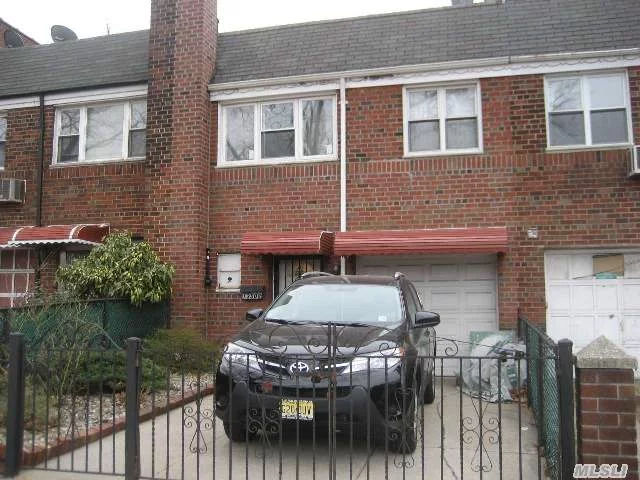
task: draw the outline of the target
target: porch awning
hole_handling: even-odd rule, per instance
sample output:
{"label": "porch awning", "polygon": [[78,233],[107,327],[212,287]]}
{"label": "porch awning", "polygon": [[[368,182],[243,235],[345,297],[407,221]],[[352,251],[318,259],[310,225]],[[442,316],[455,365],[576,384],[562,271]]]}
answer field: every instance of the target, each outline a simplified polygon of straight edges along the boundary
{"label": "porch awning", "polygon": [[0,248],[7,248],[53,244],[95,245],[101,243],[105,236],[109,234],[109,224],[74,224],[72,225],[54,225],[37,227],[35,226],[11,227],[0,227]]}
{"label": "porch awning", "polygon": [[505,253],[508,248],[508,236],[506,227],[488,227],[486,228],[460,228],[416,230],[384,230],[341,232],[336,233],[334,248],[334,254],[339,256],[356,255],[390,255],[413,254],[481,253]]}
{"label": "porch awning", "polygon": [[253,255],[267,254],[282,255],[299,255],[320,254],[325,255],[332,254],[335,235],[333,232],[323,231],[313,231],[311,232],[248,232],[243,235],[241,246],[241,253]]}

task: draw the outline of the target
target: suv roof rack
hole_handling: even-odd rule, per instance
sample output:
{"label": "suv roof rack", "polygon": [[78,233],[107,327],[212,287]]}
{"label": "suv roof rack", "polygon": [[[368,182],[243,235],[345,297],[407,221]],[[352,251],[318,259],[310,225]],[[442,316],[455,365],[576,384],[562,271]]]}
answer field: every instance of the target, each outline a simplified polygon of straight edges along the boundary
{"label": "suv roof rack", "polygon": [[304,279],[313,277],[322,276],[334,276],[333,274],[325,272],[319,271],[313,271],[311,272],[307,272],[301,275],[300,279]]}

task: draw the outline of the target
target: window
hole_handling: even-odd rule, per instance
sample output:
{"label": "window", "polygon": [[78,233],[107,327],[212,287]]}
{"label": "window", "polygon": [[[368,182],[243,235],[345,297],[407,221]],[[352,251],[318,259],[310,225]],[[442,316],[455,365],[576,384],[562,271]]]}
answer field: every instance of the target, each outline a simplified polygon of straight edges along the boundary
{"label": "window", "polygon": [[4,169],[5,165],[5,159],[6,155],[5,150],[6,137],[7,127],[7,120],[5,116],[0,116],[0,169]]}
{"label": "window", "polygon": [[579,75],[567,77],[546,77],[545,82],[545,89],[548,124],[548,147],[586,146],[628,144],[630,139],[629,102],[627,80],[625,73],[606,73],[602,74]]}
{"label": "window", "polygon": [[24,297],[33,289],[34,277],[35,254],[31,250],[15,249],[0,249],[0,308],[13,307],[21,304]]}
{"label": "window", "polygon": [[405,123],[404,127],[405,155],[477,152],[481,150],[481,110],[478,84],[462,86],[439,87],[415,89],[406,89],[405,94]]}
{"label": "window", "polygon": [[337,114],[335,97],[327,97],[266,102],[247,104],[222,106],[222,130],[220,160],[220,165],[232,165],[242,163],[273,163],[304,160],[335,159],[337,150],[336,143],[337,131],[336,120]]}
{"label": "window", "polygon": [[86,258],[89,254],[90,250],[85,249],[81,248],[76,249],[72,249],[64,250],[60,252],[60,266],[69,265],[73,263],[78,260]]}
{"label": "window", "polygon": [[275,295],[279,295],[291,284],[301,278],[304,273],[319,271],[323,271],[323,256],[297,256],[295,257],[280,257],[274,258],[274,279],[276,284],[274,289]]}
{"label": "window", "polygon": [[54,163],[90,162],[94,161],[119,160],[134,158],[141,158],[145,156],[146,131],[146,99],[127,102],[104,104],[91,106],[59,108],[56,112],[56,137],[54,145]]}
{"label": "window", "polygon": [[241,272],[241,254],[219,254],[217,258],[217,274],[218,282],[217,286],[218,290],[227,290],[234,291],[239,290],[240,286]]}

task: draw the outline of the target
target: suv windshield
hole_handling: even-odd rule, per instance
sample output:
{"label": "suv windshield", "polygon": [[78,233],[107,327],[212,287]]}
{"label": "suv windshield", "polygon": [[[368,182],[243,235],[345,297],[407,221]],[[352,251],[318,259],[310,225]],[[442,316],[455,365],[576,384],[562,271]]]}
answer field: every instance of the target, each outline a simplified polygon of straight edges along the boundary
{"label": "suv windshield", "polygon": [[293,321],[291,322],[304,321],[324,323],[332,322],[345,324],[356,323],[376,324],[381,323],[399,323],[402,318],[402,311],[399,293],[397,287],[386,285],[358,284],[302,284],[291,288],[282,295],[265,314],[265,320]]}

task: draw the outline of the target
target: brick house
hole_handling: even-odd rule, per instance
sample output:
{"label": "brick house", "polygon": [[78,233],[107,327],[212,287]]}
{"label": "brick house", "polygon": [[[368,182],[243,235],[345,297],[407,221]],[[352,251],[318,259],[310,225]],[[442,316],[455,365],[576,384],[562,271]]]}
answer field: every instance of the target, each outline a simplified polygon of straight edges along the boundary
{"label": "brick house", "polygon": [[218,34],[215,0],[152,0],[151,30],[40,46],[0,51],[0,178],[26,180],[25,201],[0,203],[0,302],[5,306],[17,303],[38,276],[51,289],[56,266],[95,244],[106,231],[124,229],[151,242],[177,269],[172,310],[175,320],[196,327],[209,337],[228,336],[242,326],[244,310],[265,305],[305,270],[355,273],[405,273],[418,285],[426,307],[442,313],[441,335],[465,339],[470,331],[513,327],[519,310],[557,336],[571,336],[579,346],[603,333],[640,356],[640,182],[633,174],[634,145],[640,142],[640,4],[635,0],[619,0],[613,7],[598,0],[511,0]]}

